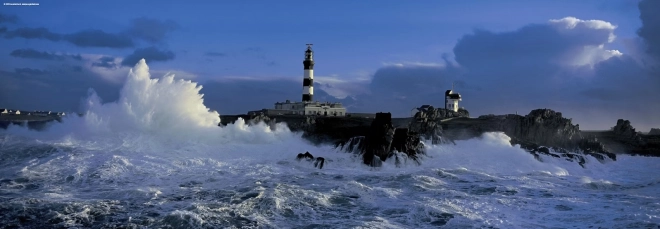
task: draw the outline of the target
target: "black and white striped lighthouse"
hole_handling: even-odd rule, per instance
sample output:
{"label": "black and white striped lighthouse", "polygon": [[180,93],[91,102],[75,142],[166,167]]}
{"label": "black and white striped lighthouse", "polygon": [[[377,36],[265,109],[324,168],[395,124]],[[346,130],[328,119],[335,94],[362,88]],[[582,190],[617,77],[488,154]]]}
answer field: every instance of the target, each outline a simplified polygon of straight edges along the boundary
{"label": "black and white striped lighthouse", "polygon": [[305,58],[303,62],[304,66],[303,92],[302,98],[302,102],[313,102],[313,68],[314,66],[312,44],[307,44],[307,49],[305,52]]}

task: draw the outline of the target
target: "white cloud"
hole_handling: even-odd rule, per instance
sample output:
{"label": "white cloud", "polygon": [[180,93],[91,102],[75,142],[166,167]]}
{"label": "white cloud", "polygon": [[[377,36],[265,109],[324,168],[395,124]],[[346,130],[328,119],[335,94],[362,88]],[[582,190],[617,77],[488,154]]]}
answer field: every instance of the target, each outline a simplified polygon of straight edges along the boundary
{"label": "white cloud", "polygon": [[553,19],[549,20],[550,24],[554,25],[558,28],[564,31],[587,30],[602,30],[609,31],[608,40],[609,43],[613,42],[617,37],[613,33],[617,26],[605,21],[599,20],[583,20],[573,17],[566,17],[561,19]]}
{"label": "white cloud", "polygon": [[603,61],[607,60],[613,57],[619,57],[624,54],[617,50],[609,50],[605,49],[603,45],[597,46],[585,46],[575,52],[569,53],[566,54],[563,64],[570,66],[588,66],[592,68],[596,64]]}
{"label": "white cloud", "polygon": [[350,80],[343,78],[341,78],[336,75],[330,76],[314,76],[315,87],[321,89],[325,91],[332,96],[341,99],[348,97],[346,96],[355,95],[369,93],[368,86],[371,79],[363,77],[359,78],[354,78]]}
{"label": "white cloud", "polygon": [[605,44],[613,42],[617,38],[613,31],[618,27],[609,22],[600,20],[583,20],[573,17],[567,17],[560,19],[555,19],[548,21],[558,31],[567,36],[567,39],[580,40],[589,40],[588,44],[584,44],[564,54],[559,63],[569,66],[587,66],[591,67],[600,62],[607,60],[612,57],[618,57],[624,55],[618,50],[609,50],[605,48]]}
{"label": "white cloud", "polygon": [[441,67],[445,66],[444,64],[436,63],[413,62],[412,62],[407,61],[405,62],[387,62],[383,63],[384,66],[401,67]]}
{"label": "white cloud", "polygon": [[618,27],[608,22],[600,20],[583,20],[573,17],[564,17],[566,18],[558,19],[551,19],[550,22],[552,23],[559,24],[563,24],[568,29],[573,29],[579,26],[580,25],[584,25],[590,28],[597,29],[602,29],[613,30],[617,28]]}

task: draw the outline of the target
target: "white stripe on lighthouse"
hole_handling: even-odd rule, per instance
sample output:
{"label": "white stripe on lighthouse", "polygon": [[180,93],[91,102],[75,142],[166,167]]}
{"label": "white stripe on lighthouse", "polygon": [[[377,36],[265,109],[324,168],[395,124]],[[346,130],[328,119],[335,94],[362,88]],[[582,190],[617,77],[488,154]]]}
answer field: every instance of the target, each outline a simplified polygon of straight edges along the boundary
{"label": "white stripe on lighthouse", "polygon": [[313,79],[313,70],[311,69],[306,69],[308,70],[304,70],[304,78],[308,78]]}
{"label": "white stripe on lighthouse", "polygon": [[313,86],[304,86],[303,89],[303,94],[306,94],[313,95]]}

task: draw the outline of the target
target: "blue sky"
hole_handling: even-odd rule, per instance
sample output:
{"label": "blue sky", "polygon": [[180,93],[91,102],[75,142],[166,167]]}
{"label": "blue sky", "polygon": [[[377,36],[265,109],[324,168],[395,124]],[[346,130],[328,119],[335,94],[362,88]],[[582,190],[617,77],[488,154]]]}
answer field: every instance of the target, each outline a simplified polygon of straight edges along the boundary
{"label": "blue sky", "polygon": [[[645,9],[634,0],[605,1],[393,1],[296,1],[198,1],[191,3],[176,1],[94,1],[40,2],[40,6],[0,6],[0,37],[0,80],[0,106],[27,109],[75,110],[91,86],[107,101],[115,100],[128,69],[140,58],[145,57],[155,77],[169,71],[202,84],[207,106],[224,114],[233,114],[272,106],[276,100],[300,100],[304,44],[314,42],[316,98],[345,102],[355,112],[390,111],[402,117],[413,107],[424,104],[442,105],[442,94],[454,81],[465,99],[463,105],[475,116],[491,113],[526,113],[535,108],[551,108],[563,112],[588,129],[606,128],[615,124],[617,118],[629,119],[642,130],[660,126],[660,101],[659,84],[657,72],[649,71],[648,63],[658,60],[650,48],[659,41],[653,39],[659,27],[647,26],[651,32],[641,37],[637,32],[644,24],[639,15]],[[615,94],[639,87],[633,102],[622,100]],[[572,23],[577,23],[572,29],[562,29]],[[31,94],[17,98],[12,93]]]}

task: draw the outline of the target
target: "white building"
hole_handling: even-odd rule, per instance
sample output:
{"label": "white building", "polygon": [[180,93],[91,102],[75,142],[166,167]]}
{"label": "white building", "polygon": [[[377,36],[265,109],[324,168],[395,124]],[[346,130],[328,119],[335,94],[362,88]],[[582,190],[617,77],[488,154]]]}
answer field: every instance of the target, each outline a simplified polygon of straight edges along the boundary
{"label": "white building", "polygon": [[7,115],[9,113],[7,109],[0,109],[0,115]]}
{"label": "white building", "polygon": [[319,102],[313,100],[313,69],[314,65],[312,44],[307,44],[307,49],[305,52],[305,58],[303,62],[304,68],[302,102],[292,102],[288,100],[284,102],[279,102],[275,103],[274,109],[264,109],[257,111],[251,111],[247,114],[254,115],[259,113],[263,113],[266,115],[308,115],[331,116],[346,116],[346,109],[341,103]]}
{"label": "white building", "polygon": [[459,107],[459,101],[462,101],[461,96],[460,94],[455,92],[452,90],[447,90],[445,94],[445,109],[455,111],[453,112],[457,112]]}

